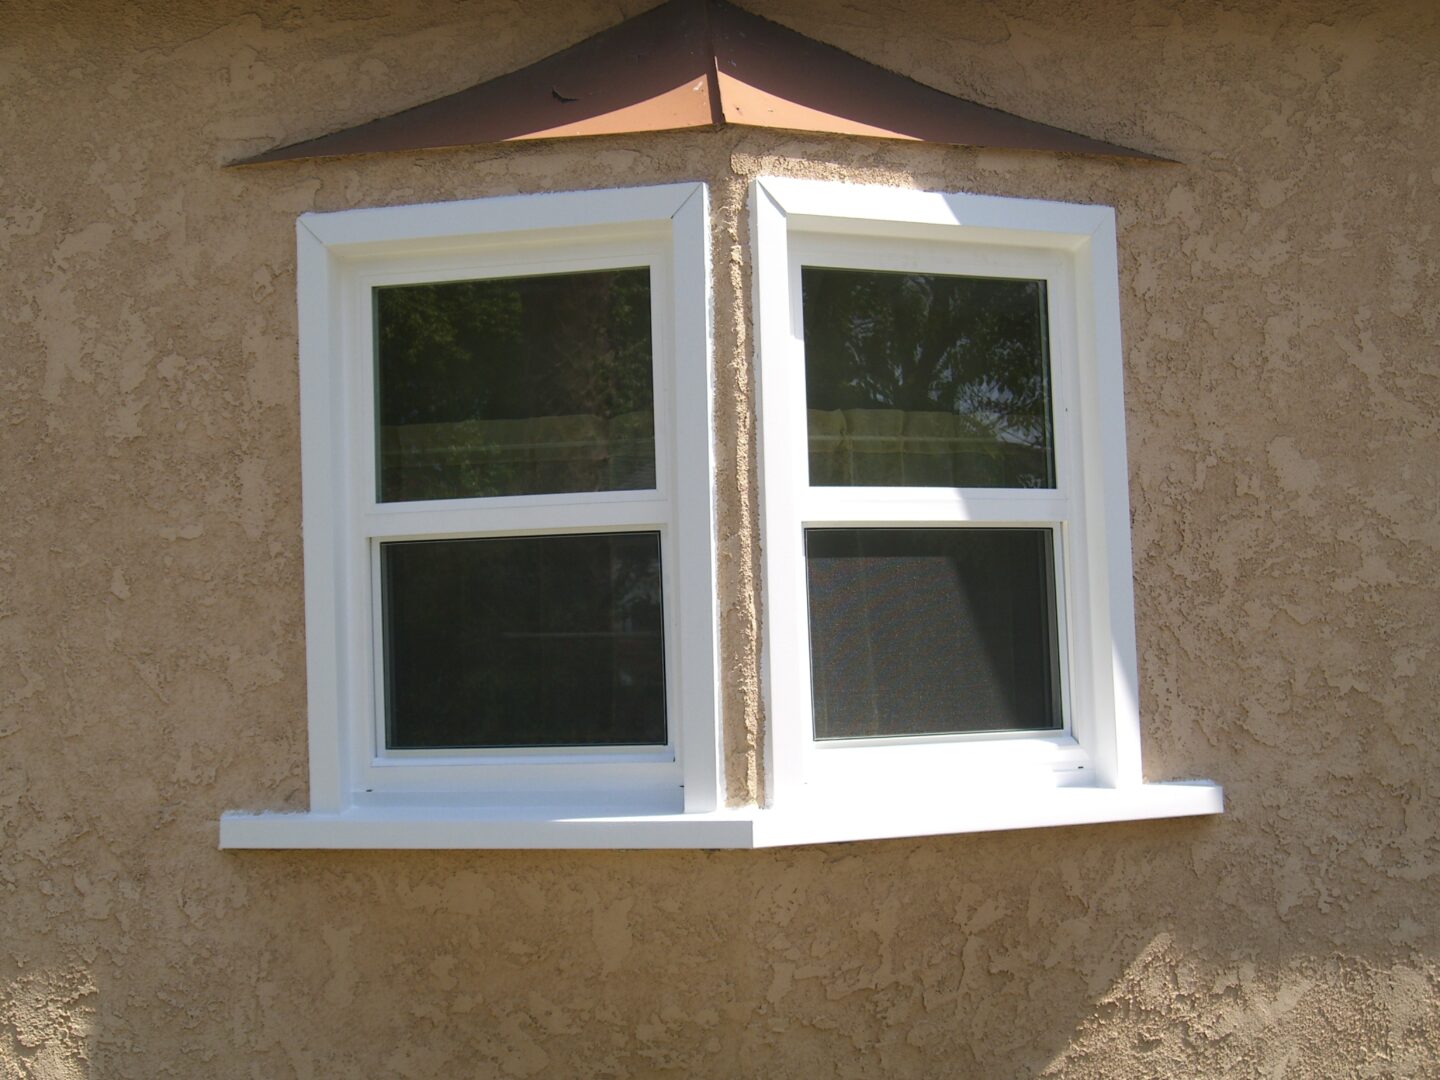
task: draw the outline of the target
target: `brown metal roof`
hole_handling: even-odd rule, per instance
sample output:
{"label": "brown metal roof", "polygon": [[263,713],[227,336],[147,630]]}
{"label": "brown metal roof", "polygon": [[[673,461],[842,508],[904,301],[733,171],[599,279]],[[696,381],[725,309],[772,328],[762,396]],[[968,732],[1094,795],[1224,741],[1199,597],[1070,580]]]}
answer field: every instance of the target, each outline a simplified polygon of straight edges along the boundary
{"label": "brown metal roof", "polygon": [[1056,128],[958,98],[877,66],[719,0],[669,0],[663,4],[525,68],[416,107],[339,132],[265,152],[235,164],[248,165],[292,159],[443,148],[520,140],[716,127],[726,124],[881,137],[970,146],[1092,154],[1158,160],[1155,156]]}

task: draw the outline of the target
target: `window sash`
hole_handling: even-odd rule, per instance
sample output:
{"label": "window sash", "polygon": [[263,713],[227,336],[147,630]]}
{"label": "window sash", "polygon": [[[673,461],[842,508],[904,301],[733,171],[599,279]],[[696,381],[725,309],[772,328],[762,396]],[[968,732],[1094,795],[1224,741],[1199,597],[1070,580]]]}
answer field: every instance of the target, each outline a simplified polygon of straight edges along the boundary
{"label": "window sash", "polygon": [[[986,782],[993,777],[1045,786],[1088,785],[1115,775],[1113,742],[1128,718],[1107,714],[1106,691],[1095,674],[1112,657],[1111,611],[1095,584],[1108,585],[1096,564],[1092,494],[1096,446],[1082,441],[1082,416],[1095,423],[1094,349],[1086,347],[1094,328],[1092,246],[1083,236],[1019,227],[1019,201],[764,180],[755,187],[756,284],[765,551],[767,698],[772,740],[767,764],[776,798],[808,788],[843,791],[924,782]],[[809,486],[801,278],[803,265],[1044,280],[1046,284],[1056,484],[1052,489]],[[965,528],[1012,526],[1053,528],[1063,730],[1055,733],[987,732],[856,740],[815,740],[811,697],[808,600],[804,586],[803,530],[836,526],[931,527]],[[950,207],[972,201],[1008,220],[1004,229],[959,225]],[[1041,213],[1036,225],[1053,226],[1057,215]],[[871,203],[887,204],[898,212],[893,220]]]}
{"label": "window sash", "polygon": [[[369,568],[355,595],[356,609],[370,612],[366,633],[352,644],[356,660],[372,673],[357,695],[352,770],[369,793],[440,784],[458,792],[549,786],[552,776],[571,788],[608,787],[614,780],[593,776],[596,765],[624,766],[632,784],[644,787],[678,782],[676,702],[667,700],[667,741],[658,747],[567,747],[403,750],[387,747],[379,549],[382,542],[653,530],[661,535],[662,594],[677,597],[673,488],[674,434],[674,327],[672,266],[666,248],[654,239],[632,238],[623,241],[575,242],[564,249],[456,255],[354,273],[347,283],[345,315],[348,332],[345,348],[355,392],[350,430],[350,461],[362,464],[352,470],[353,531],[367,544],[362,560]],[[502,278],[646,266],[651,274],[652,374],[656,451],[656,489],[625,490],[383,502],[378,497],[373,289],[379,286],[481,278]],[[665,604],[663,633],[667,685],[679,686],[679,641],[673,603]]]}
{"label": "window sash", "polygon": [[[591,491],[656,490],[656,470],[652,266],[556,274],[466,278],[439,283],[396,285],[371,288],[374,311],[378,499],[386,503]],[[444,314],[454,331],[487,329],[493,334],[559,328],[535,324],[542,313],[545,325],[564,320],[570,311],[582,316],[586,338],[598,333],[612,349],[576,357],[574,327],[567,348],[557,340],[512,340],[508,351],[499,337],[466,338],[458,354],[441,358],[412,352],[398,336],[388,342],[383,331],[390,317],[418,330],[409,311],[415,304]],[[510,405],[471,398],[472,409],[452,410],[455,397],[463,392],[483,397],[486,384],[498,386]],[[496,318],[484,305],[504,298],[517,300],[519,323]],[[532,380],[543,364],[559,383],[559,400],[543,403],[549,388]],[[626,293],[644,303],[623,311],[614,302]],[[398,412],[407,406],[429,414],[415,423]],[[604,357],[614,365],[611,378],[593,364]],[[598,374],[602,386],[579,387]],[[622,386],[638,376],[644,388]],[[466,384],[462,389],[444,381],[457,377]],[[612,321],[621,314],[629,316],[624,327]]]}
{"label": "window sash", "polygon": [[[783,372],[766,371],[767,393],[779,388],[787,401],[799,400],[799,446],[793,424],[785,422],[785,459],[798,462],[788,481],[798,496],[813,500],[823,491],[844,493],[842,497],[856,504],[902,498],[898,493],[943,492],[935,501],[953,500],[957,491],[972,499],[1015,492],[1045,493],[1064,499],[1077,483],[1073,464],[1078,458],[1078,431],[1074,422],[1076,341],[1074,281],[1067,259],[1054,252],[1011,249],[991,244],[944,244],[936,242],[798,233],[788,242],[788,286],[787,301],[791,359]],[[801,271],[805,266],[1045,281],[1052,441],[1056,482],[1054,488],[1036,489],[994,487],[965,488],[809,486],[804,371],[804,325]],[[783,389],[773,385],[783,379]]]}
{"label": "window sash", "polygon": [[[716,808],[720,795],[713,553],[713,489],[708,349],[710,320],[706,191],[701,184],[525,196],[303,216],[296,226],[299,245],[303,461],[305,468],[306,593],[312,810],[333,812],[368,804],[503,806],[535,804],[701,812]],[[651,530],[661,534],[666,664],[668,745],[607,753],[584,747],[488,754],[383,754],[379,695],[377,553],[382,540]],[[376,285],[636,267],[650,267],[657,485],[651,490],[382,503],[377,501],[372,287]]]}
{"label": "window sash", "polygon": [[[638,236],[621,242],[577,242],[561,250],[542,249],[481,257],[477,254],[408,260],[354,273],[347,285],[343,315],[346,331],[342,346],[349,369],[346,385],[355,388],[352,416],[350,461],[364,463],[352,473],[357,486],[355,505],[373,520],[406,506],[470,508],[483,515],[489,506],[545,505],[534,500],[571,499],[580,494],[601,502],[625,496],[650,497],[666,503],[673,488],[674,426],[671,374],[675,347],[674,313],[666,300],[673,295],[673,267],[664,243]],[[372,297],[374,289],[387,286],[441,283],[463,280],[527,277],[646,267],[651,277],[652,378],[656,468],[656,487],[650,491],[644,489],[388,502],[378,500],[376,345]]]}

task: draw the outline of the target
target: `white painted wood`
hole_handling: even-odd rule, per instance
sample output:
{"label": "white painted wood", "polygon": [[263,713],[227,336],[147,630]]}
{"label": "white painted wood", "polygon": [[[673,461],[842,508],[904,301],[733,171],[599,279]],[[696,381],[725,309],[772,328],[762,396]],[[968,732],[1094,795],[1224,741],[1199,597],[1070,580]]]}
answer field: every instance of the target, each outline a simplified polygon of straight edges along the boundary
{"label": "white painted wood", "polygon": [[1108,781],[1120,787],[1142,783],[1138,689],[1138,665],[1135,637],[1132,558],[1123,385],[1123,358],[1119,310],[1118,265],[1113,210],[1095,228],[1088,248],[1089,262],[1080,278],[1088,301],[1079,310],[1095,320],[1084,340],[1094,341],[1094,361],[1080,370],[1094,370],[1098,464],[1086,467],[1098,473],[1107,497],[1094,510],[1100,525],[1099,544],[1105,560],[1105,581],[1108,591],[1108,631],[1113,650],[1107,684],[1113,690],[1113,749],[1107,746],[1104,760]]}
{"label": "white painted wood", "polygon": [[[297,225],[311,792],[309,814],[224,814],[219,835],[222,848],[745,848],[1221,813],[1224,793],[1209,781],[1146,785],[1141,778],[1114,217],[1109,208],[768,178],[751,190],[761,495],[766,807],[722,808],[713,462],[710,265],[705,187],[692,184],[305,215]],[[375,501],[369,291],[373,284],[649,264],[656,306],[657,490],[380,505]],[[667,747],[426,753],[382,751],[378,732],[374,552],[380,539],[542,534],[650,528],[662,533],[671,742]],[[1044,278],[1049,283],[1057,487],[1047,491],[808,488],[799,292],[800,259],[835,265]],[[1047,526],[1056,532],[1067,731],[816,742],[812,740],[803,530],[808,525],[936,524]]]}
{"label": "white painted wood", "polygon": [[432,241],[453,249],[475,239],[486,242],[515,233],[550,233],[550,237],[537,236],[534,242],[565,242],[559,230],[600,232],[608,226],[634,229],[639,224],[669,221],[693,195],[696,183],[620,189],[522,195],[431,204],[303,214],[299,220],[327,249],[350,256],[383,253],[386,245],[399,252],[432,251]]}
{"label": "white painted wood", "polygon": [[[833,802],[845,791],[869,813],[903,800],[992,776],[1018,788],[1137,788],[1142,784],[1133,611],[1114,213],[1108,207],[902,190],[818,181],[764,178],[753,183],[751,197],[760,429],[766,624],[764,638],[770,762],[768,794],[777,809]],[[808,630],[801,535],[807,526],[1043,526],[1055,529],[1066,745],[998,735],[818,743],[812,735]],[[1049,306],[1056,487],[1046,491],[808,487],[800,276],[802,264],[1011,277],[1046,280]]]}
{"label": "white painted wood", "polygon": [[528,505],[516,499],[496,499],[497,507],[473,506],[444,510],[444,503],[394,504],[414,508],[403,511],[376,509],[360,516],[359,529],[363,535],[376,539],[393,540],[484,535],[513,536],[583,532],[653,530],[666,524],[670,516],[670,501],[652,497],[643,499],[619,498],[588,501],[538,502]]}
{"label": "white painted wood", "polygon": [[989,491],[982,489],[866,488],[806,487],[794,499],[801,521],[834,526],[883,524],[910,525],[955,522],[975,522],[999,526],[1008,525],[1054,524],[1072,518],[1070,498],[1052,491]]}
{"label": "white painted wood", "polygon": [[662,747],[655,750],[658,760],[638,761],[633,754],[598,751],[592,755],[537,755],[533,761],[508,760],[506,754],[480,755],[468,760],[451,753],[374,756],[356,771],[361,786],[352,791],[351,803],[358,806],[369,801],[437,797],[465,799],[508,796],[518,793],[545,793],[551,798],[586,798],[621,793],[637,804],[660,802],[677,811],[681,809],[683,792],[674,750]]}
{"label": "white painted wood", "polygon": [[552,848],[571,849],[755,848],[1220,814],[1224,808],[1222,788],[1207,782],[1185,782],[1124,788],[1075,787],[1038,791],[979,790],[966,799],[917,797],[893,803],[860,799],[815,800],[804,806],[711,811],[707,813],[657,813],[617,814],[607,806],[546,808],[538,805],[483,809],[438,806],[362,807],[339,813],[227,813],[221,818],[219,844],[222,849],[456,849]]}
{"label": "white painted wood", "polygon": [[713,330],[708,192],[704,185],[697,185],[672,216],[674,295],[673,406],[676,542],[680,571],[672,594],[679,598],[680,610],[676,620],[678,665],[674,696],[685,810],[690,813],[712,812],[720,805],[724,782],[721,747],[715,501],[715,461],[713,427]]}
{"label": "white painted wood", "polygon": [[796,401],[794,379],[787,368],[799,335],[791,311],[789,237],[785,213],[763,184],[754,183],[750,193],[753,280],[752,293],[753,334],[756,345],[758,456],[763,604],[761,676],[765,703],[764,788],[768,805],[778,807],[801,791],[805,732],[796,726],[795,717],[808,716],[808,683],[802,686],[800,679],[809,677],[796,645],[808,633],[804,615],[804,583],[800,535],[796,525],[794,470],[805,462],[805,446],[797,436],[793,417],[804,405],[803,391]]}
{"label": "white painted wood", "polygon": [[790,222],[791,230],[843,235],[938,239],[943,242],[974,242],[1009,245],[1017,248],[1070,249],[1109,220],[1113,230],[1113,212],[1108,207],[957,193],[947,194],[869,185],[843,184],[828,181],[767,177],[756,181]]}
{"label": "white painted wood", "polygon": [[335,813],[348,805],[344,779],[345,733],[341,722],[342,656],[340,597],[345,589],[343,567],[332,557],[338,542],[338,514],[344,512],[333,500],[334,478],[340,474],[336,411],[341,400],[340,375],[331,361],[339,328],[338,284],[325,246],[303,220],[297,224],[298,327],[301,416],[304,577],[305,582],[309,777],[312,810]]}
{"label": "white painted wood", "polygon": [[543,848],[580,849],[747,848],[753,845],[753,823],[746,818],[711,814],[637,815],[620,817],[586,816],[570,811],[544,816],[534,812],[480,815],[413,807],[400,811],[354,810],[344,814],[309,814],[225,815],[221,821],[221,848],[304,849],[486,849]]}
{"label": "white painted wood", "polygon": [[[704,185],[695,183],[598,192],[577,192],[303,215],[297,226],[299,284],[309,712],[312,812],[325,814],[406,801],[547,798],[619,801],[633,809],[711,811],[720,797],[710,364],[710,318],[707,202]],[[652,490],[380,504],[376,495],[372,289],[378,285],[614,268],[646,265],[652,280],[657,486]],[[378,703],[383,700],[377,567],[380,540],[536,535],[651,529],[661,536],[670,742],[662,747],[536,751],[416,753],[387,751]]]}
{"label": "white painted wood", "polygon": [[803,814],[780,813],[755,816],[754,847],[765,847],[1077,825],[1218,814],[1223,811],[1223,791],[1209,782],[1153,784],[1125,788],[1083,787],[1056,788],[1047,792],[997,785],[992,789],[973,790],[966,798],[957,798],[952,791],[911,791],[905,799],[890,801],[847,799],[814,799]]}

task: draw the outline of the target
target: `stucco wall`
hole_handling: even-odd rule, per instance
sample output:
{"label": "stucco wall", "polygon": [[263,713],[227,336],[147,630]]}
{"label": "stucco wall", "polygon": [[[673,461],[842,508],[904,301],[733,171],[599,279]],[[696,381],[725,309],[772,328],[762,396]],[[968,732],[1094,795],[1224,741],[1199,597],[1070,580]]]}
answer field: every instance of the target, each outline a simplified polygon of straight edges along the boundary
{"label": "stucco wall", "polygon": [[[1015,0],[766,3],[769,16],[941,88],[1182,161],[1162,166],[755,132],[662,135],[225,170],[225,161],[416,103],[535,59],[640,9],[644,3],[25,3],[0,3],[0,1071],[6,1077],[670,1076],[1440,1076],[1436,913],[1440,875],[1439,572],[1440,20],[1432,3]],[[706,179],[714,201],[722,586],[730,783],[737,796],[755,789],[757,576],[744,183],[759,171],[1113,204],[1119,216],[1146,773],[1153,778],[1208,776],[1227,785],[1225,817],[747,853],[219,853],[215,844],[222,809],[304,807],[306,783],[293,223],[298,212],[588,186]]]}

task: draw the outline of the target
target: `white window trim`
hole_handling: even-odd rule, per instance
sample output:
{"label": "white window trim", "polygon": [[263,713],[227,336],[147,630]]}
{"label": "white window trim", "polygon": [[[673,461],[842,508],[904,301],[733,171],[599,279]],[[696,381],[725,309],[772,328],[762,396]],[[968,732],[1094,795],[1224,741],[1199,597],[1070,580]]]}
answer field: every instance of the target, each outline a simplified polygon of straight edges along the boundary
{"label": "white window trim", "polygon": [[[929,831],[925,823],[971,809],[975,817],[1016,798],[1047,809],[1038,824],[1065,824],[1074,819],[1067,807],[1106,791],[1146,797],[1141,761],[1114,211],[1107,207],[763,177],[752,186],[764,597],[764,675],[767,715],[766,785],[773,809],[824,816],[849,815],[857,804],[899,833]],[[1057,486],[1043,491],[916,488],[813,488],[809,487],[800,265],[830,265],[1046,279],[1048,286]],[[804,528],[830,526],[928,526],[1050,526],[1056,534],[1065,730],[1058,733],[989,734],[820,743],[813,738]],[[1219,812],[1219,788],[1196,785],[1190,795]]]}
{"label": "white window trim", "polygon": [[[303,215],[297,224],[301,407],[311,816],[377,815],[391,820],[448,809],[478,820],[554,816],[703,814],[719,807],[723,783],[719,747],[710,370],[710,287],[706,188],[694,183],[645,188],[538,195]],[[655,362],[656,490],[380,503],[374,489],[373,286],[405,282],[574,271],[639,265],[650,266]],[[669,746],[658,748],[593,748],[428,754],[385,751],[380,733],[377,564],[379,540],[618,531],[652,531],[661,534]],[[282,829],[296,825],[296,815],[261,815]],[[222,819],[222,843],[234,840],[235,815]]]}
{"label": "white window trim", "polygon": [[[1120,386],[1120,353],[1113,214],[1109,209],[766,178],[752,188],[766,618],[767,806],[724,807],[718,705],[717,605],[714,559],[710,272],[706,191],[703,184],[514,197],[302,216],[298,224],[301,379],[311,803],[308,813],[225,813],[219,827],[222,848],[748,848],[1210,814],[1223,809],[1222,789],[1206,780],[1145,784],[1141,780],[1122,402],[1118,393],[1095,394],[1095,383]],[[354,741],[363,724],[348,710],[373,666],[353,639],[370,621],[366,560],[355,554],[356,431],[371,420],[357,409],[343,373],[346,293],[358,268],[408,258],[425,262],[609,243],[665,236],[673,318],[672,401],[656,400],[657,434],[670,424],[671,466],[675,553],[665,569],[666,605],[680,608],[666,643],[678,662],[680,684],[668,703],[684,803],[625,775],[634,762],[612,761],[610,778],[577,795],[567,761],[551,761],[553,784],[529,772],[524,756],[486,766],[513,778],[474,789],[406,781],[390,792],[366,792]],[[1084,443],[1085,529],[1096,552],[1087,572],[1104,586],[1087,620],[1115,645],[1095,696],[1111,700],[1102,731],[1048,740],[953,740],[1003,782],[968,787],[976,797],[957,797],[932,773],[927,785],[906,784],[903,799],[859,774],[841,796],[806,782],[806,751],[796,740],[810,725],[776,696],[778,669],[795,660],[794,634],[805,633],[804,611],[777,593],[780,514],[795,523],[782,492],[786,402],[771,376],[796,350],[790,242],[817,234],[986,244],[1055,253],[1074,261],[1076,340],[1095,342],[1077,361],[1091,383],[1079,388],[1096,426]],[[527,517],[515,500],[489,500],[486,535],[566,528],[573,507],[591,502],[624,523],[654,523],[643,494],[616,493],[606,497],[528,497]],[[411,515],[419,533],[443,532],[449,514],[458,534],[474,534],[459,502],[397,507],[388,517]],[[879,495],[869,513],[888,522],[933,519],[935,501],[913,491]],[[1074,758],[1080,745],[1090,775],[1057,782],[1053,760],[1037,767],[1035,754]],[[923,775],[933,747],[924,741],[900,753]],[[1007,521],[1014,511],[971,497],[969,511]],[[973,783],[978,767],[959,766]],[[452,767],[476,768],[471,757]]]}

